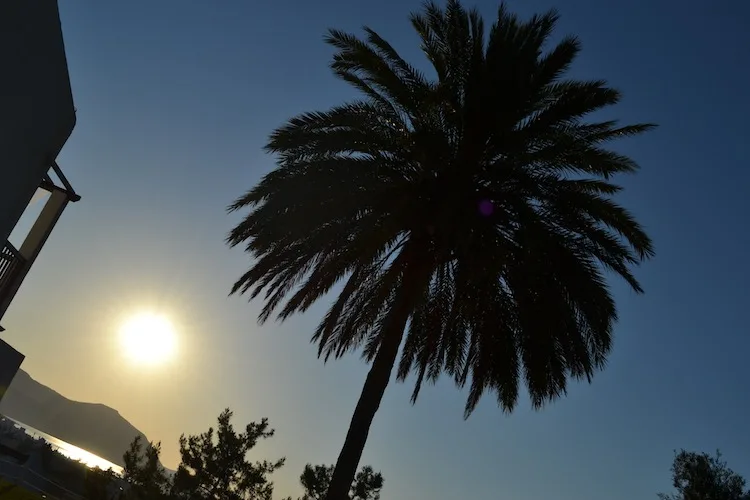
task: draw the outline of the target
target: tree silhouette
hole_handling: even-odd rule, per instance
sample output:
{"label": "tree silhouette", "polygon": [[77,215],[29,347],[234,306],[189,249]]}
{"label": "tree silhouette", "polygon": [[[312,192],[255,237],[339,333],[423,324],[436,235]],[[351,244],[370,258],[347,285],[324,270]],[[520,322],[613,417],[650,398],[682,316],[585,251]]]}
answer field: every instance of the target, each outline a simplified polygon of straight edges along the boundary
{"label": "tree silhouette", "polygon": [[326,40],[338,50],[331,63],[335,74],[362,91],[364,98],[326,111],[301,114],[273,132],[266,149],[277,155],[277,167],[229,208],[252,209],[227,237],[230,245],[245,243],[254,263],[232,288],[253,298],[265,292],[266,301],[258,320],[265,321],[277,308],[280,320],[306,309],[343,279],[338,297],[312,337],[323,357],[338,356],[358,347],[372,364],[335,468],[328,499],[343,499],[353,479],[371,426],[403,343],[398,379],[416,371],[415,399],[424,380],[434,381],[445,371],[461,386],[470,385],[465,414],[471,414],[485,390],[495,391],[500,407],[509,412],[515,407],[522,379],[536,409],[565,393],[568,377],[591,379],[610,351],[616,308],[606,284],[605,269],[619,275],[637,292],[642,291],[630,268],[653,254],[651,241],[631,214],[611,199],[621,188],[610,181],[613,175],[637,170],[634,161],[601,146],[610,140],[647,131],[651,125],[617,126],[614,121],[584,122],[582,117],[619,101],[621,95],[603,82],[561,79],[580,49],[576,38],[567,37],[546,54],[542,52],[558,18],[554,11],[522,22],[502,5],[487,38],[480,15],[450,0],[444,10],[432,3],[410,18],[438,78],[432,81],[402,59],[376,32],[366,27],[366,40],[332,29]]}
{"label": "tree silhouette", "polygon": [[181,435],[180,440],[181,463],[174,478],[172,492],[177,498],[194,499],[239,500],[271,500],[274,485],[267,476],[284,465],[284,458],[272,462],[267,461],[249,462],[246,455],[260,440],[272,437],[274,433],[265,418],[259,423],[252,422],[246,426],[245,432],[237,433],[231,424],[232,412],[228,408],[218,416],[218,427],[215,433],[212,427],[202,434],[191,436]]}
{"label": "tree silhouette", "polygon": [[114,472],[111,469],[106,471],[98,468],[89,468],[86,472],[84,485],[85,491],[85,498],[88,500],[114,500],[125,499],[124,492],[121,496],[112,491],[117,480]]}
{"label": "tree silhouette", "polygon": [[132,486],[129,495],[134,496],[141,500],[155,500],[166,498],[171,484],[166,472],[159,460],[161,451],[161,442],[149,443],[144,447],[141,437],[137,436],[123,456],[124,466],[123,478]]}
{"label": "tree silhouette", "polygon": [[[160,443],[151,443],[145,448],[140,437],[134,439],[124,457],[125,466],[123,478],[130,483],[131,488],[121,496],[125,499],[132,498],[143,500],[171,499],[176,500],[271,500],[274,485],[267,476],[284,465],[284,458],[271,462],[265,461],[249,462],[246,455],[262,440],[272,437],[274,433],[266,419],[248,424],[243,433],[237,433],[231,423],[233,412],[227,408],[219,416],[216,432],[211,426],[204,434],[180,437],[181,462],[172,480],[159,462],[161,449]],[[300,478],[305,494],[298,500],[319,500],[325,497],[333,472],[334,467],[307,464]],[[370,466],[364,466],[356,476],[349,490],[348,500],[379,500],[384,481],[381,473],[377,472]],[[86,480],[87,498],[94,500],[106,499],[113,488],[114,475],[111,471],[89,470]]]}
{"label": "tree silhouette", "polygon": [[676,493],[668,494],[662,493],[658,495],[661,500],[750,500],[750,491],[744,491],[746,482],[744,478],[730,469],[721,458],[721,454],[718,450],[715,456],[711,456],[705,453],[688,452],[682,449],[675,457],[672,468],[673,482]]}
{"label": "tree silhouette", "polygon": [[[300,478],[304,491],[304,495],[298,500],[323,500],[329,488],[334,469],[333,466],[313,465],[307,464]],[[379,500],[384,481],[381,473],[375,472],[371,466],[365,466],[357,473],[349,491],[348,500]]]}
{"label": "tree silhouette", "polygon": [[486,391],[494,392],[502,410],[513,411],[523,383],[536,409],[566,393],[569,378],[590,380],[609,355],[617,309],[607,286],[606,272],[621,276],[635,292],[642,292],[632,268],[653,254],[652,242],[633,216],[612,198],[622,188],[613,182],[613,175],[637,171],[635,161],[606,147],[609,141],[650,130],[649,124],[619,126],[616,121],[587,121],[584,117],[620,101],[620,93],[601,80],[581,81],[563,78],[581,48],[577,39],[569,36],[545,51],[559,15],[553,11],[522,21],[502,4],[489,31],[476,10],[467,11],[458,0],[448,0],[444,9],[432,2],[410,17],[435,76],[427,76],[401,58],[394,48],[369,27],[363,39],[332,29],[325,40],[337,50],[331,64],[334,74],[361,91],[362,99],[321,111],[300,114],[272,133],[265,150],[276,155],[277,167],[228,208],[250,210],[226,238],[230,246],[244,244],[253,264],[235,283],[232,292],[266,299],[258,320],[264,322],[275,313],[280,320],[307,309],[336,286],[337,297],[311,338],[325,360],[359,349],[371,365],[332,478],[328,500],[344,500],[353,480],[374,417],[403,347],[396,378],[403,380],[415,372],[414,402],[424,381],[434,381],[444,372],[460,387],[469,386],[465,412],[467,418]]}

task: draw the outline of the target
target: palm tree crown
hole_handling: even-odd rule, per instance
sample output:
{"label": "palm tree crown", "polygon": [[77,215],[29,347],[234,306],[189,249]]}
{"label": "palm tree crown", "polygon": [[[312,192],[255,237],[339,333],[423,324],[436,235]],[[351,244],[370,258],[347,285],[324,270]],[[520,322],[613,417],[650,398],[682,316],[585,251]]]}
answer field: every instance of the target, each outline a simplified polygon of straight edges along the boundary
{"label": "palm tree crown", "polygon": [[[401,58],[391,45],[367,27],[364,39],[332,29],[325,40],[337,50],[330,65],[336,75],[360,90],[363,98],[325,111],[300,114],[273,132],[265,149],[277,156],[277,167],[229,208],[251,210],[227,237],[231,246],[244,243],[255,261],[232,290],[266,297],[261,322],[277,311],[281,320],[310,306],[341,281],[343,286],[312,337],[325,359],[360,347],[367,360],[374,360],[389,335],[401,349],[398,379],[416,373],[415,399],[424,380],[433,381],[444,372],[468,387],[467,417],[487,390],[495,393],[502,409],[512,411],[523,383],[536,407],[565,393],[568,378],[589,378],[604,364],[611,347],[616,308],[604,276],[611,271],[620,276],[638,293],[642,290],[631,269],[653,253],[651,240],[631,214],[612,199],[621,188],[611,180],[615,174],[636,172],[636,162],[605,147],[610,140],[647,131],[650,124],[619,126],[615,121],[587,121],[587,115],[618,102],[621,95],[602,81],[577,81],[563,77],[581,48],[576,37],[567,37],[548,50],[544,49],[559,16],[553,11],[522,22],[501,4],[494,24],[486,31],[481,16],[452,0],[443,8],[431,3],[410,18],[434,73],[429,77]],[[399,322],[393,319],[396,308],[402,311]]]}

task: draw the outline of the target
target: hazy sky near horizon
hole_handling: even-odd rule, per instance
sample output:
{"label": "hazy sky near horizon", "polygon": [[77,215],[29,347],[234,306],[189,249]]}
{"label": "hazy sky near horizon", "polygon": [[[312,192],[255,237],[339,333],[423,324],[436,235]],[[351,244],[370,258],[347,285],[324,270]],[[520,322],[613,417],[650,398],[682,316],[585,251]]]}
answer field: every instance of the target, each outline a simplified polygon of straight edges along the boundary
{"label": "hazy sky near horizon", "polygon": [[[331,51],[321,40],[328,26],[353,31],[368,23],[410,59],[423,64],[406,16],[420,1],[176,1],[85,2],[62,0],[60,7],[78,122],[58,161],[84,199],[67,210],[5,318],[3,338],[27,355],[24,370],[69,398],[111,405],[152,439],[162,441],[166,466],[176,466],[178,435],[204,431],[227,405],[235,410],[237,426],[267,416],[278,434],[259,448],[256,458],[287,457],[287,466],[275,476],[278,497],[299,494],[298,477],[305,463],[334,463],[368,368],[354,355],[324,366],[307,340],[326,304],[283,324],[255,324],[260,304],[226,296],[235,278],[247,268],[248,257],[223,243],[237,217],[225,214],[225,207],[274,165],[260,149],[272,129],[296,113],[328,107],[354,95],[327,69]],[[750,177],[748,172],[749,2],[739,0],[599,2],[561,1],[559,35],[578,34],[584,46],[573,75],[605,79],[625,93],[623,103],[611,113],[627,121],[655,121],[660,129],[618,145],[643,165],[641,174],[622,180],[628,189],[622,200],[637,214],[656,240],[657,257],[637,272],[647,292],[639,297],[614,283],[621,316],[610,366],[589,385],[574,385],[568,397],[535,414],[525,400],[511,417],[502,414],[489,396],[468,421],[461,420],[465,395],[445,381],[424,390],[415,408],[409,404],[410,385],[391,385],[375,421],[363,459],[385,474],[384,498],[445,500],[473,498],[588,500],[649,498],[670,488],[669,470],[673,449],[722,450],[731,467],[749,476],[748,312]],[[155,310],[170,316],[180,335],[179,355],[171,364],[151,369],[138,368],[124,359],[116,341],[118,324],[133,313]],[[525,17],[553,6],[550,0],[513,1],[508,5]],[[493,17],[496,1],[476,0],[485,17]]]}

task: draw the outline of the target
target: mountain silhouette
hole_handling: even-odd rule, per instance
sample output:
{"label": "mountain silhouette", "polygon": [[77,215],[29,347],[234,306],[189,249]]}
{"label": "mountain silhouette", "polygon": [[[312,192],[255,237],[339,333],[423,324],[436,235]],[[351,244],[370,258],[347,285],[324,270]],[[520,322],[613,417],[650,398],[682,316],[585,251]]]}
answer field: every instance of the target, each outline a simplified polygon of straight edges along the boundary
{"label": "mountain silhouette", "polygon": [[148,443],[146,436],[123,417],[115,410],[105,405],[73,401],[31,378],[25,371],[19,370],[0,403],[0,413],[90,452],[123,467],[123,454],[136,436],[141,436],[143,442]]}

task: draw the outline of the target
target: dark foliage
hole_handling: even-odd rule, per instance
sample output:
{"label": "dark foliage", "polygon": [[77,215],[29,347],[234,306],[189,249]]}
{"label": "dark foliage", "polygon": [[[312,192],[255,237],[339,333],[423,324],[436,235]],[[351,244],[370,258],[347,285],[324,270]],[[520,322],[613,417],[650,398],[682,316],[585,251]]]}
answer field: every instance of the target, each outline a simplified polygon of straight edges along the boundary
{"label": "dark foliage", "polygon": [[124,471],[123,478],[132,486],[129,495],[141,500],[157,500],[166,498],[170,487],[170,481],[164,468],[159,461],[161,450],[161,443],[146,443],[145,447],[139,435],[133,441],[123,457],[124,465]]}
{"label": "dark foliage", "polygon": [[[243,432],[237,433],[231,424],[232,412],[227,408],[219,415],[217,431],[211,428],[202,434],[191,436],[182,435],[180,439],[181,462],[173,478],[169,478],[159,461],[161,449],[160,443],[151,443],[146,447],[137,436],[124,456],[125,466],[124,478],[131,486],[122,491],[122,484],[111,471],[90,470],[86,479],[87,499],[95,500],[272,500],[273,485],[268,476],[284,465],[285,460],[249,462],[247,456],[260,440],[272,437],[274,433],[266,419],[248,424]],[[349,500],[379,500],[384,481],[382,475],[370,466],[364,466],[351,484]],[[333,466],[313,466],[308,464],[300,478],[305,494],[298,500],[315,500],[323,498],[330,482],[333,471]]]}
{"label": "dark foliage", "polygon": [[746,481],[743,477],[731,470],[721,458],[721,454],[717,451],[715,457],[705,453],[688,452],[682,449],[675,457],[672,468],[673,482],[676,493],[658,495],[661,500],[750,500],[750,491],[745,490]]}
{"label": "dark foliage", "polygon": [[[314,465],[308,464],[300,477],[300,481],[304,489],[305,494],[298,500],[323,500],[329,488],[330,483],[334,470],[333,466]],[[384,481],[382,474],[378,472],[376,473],[371,466],[365,466],[356,475],[349,492],[349,500],[379,500]]]}
{"label": "dark foliage", "polygon": [[87,469],[84,483],[86,500],[127,500],[125,494],[120,492],[116,485],[118,483],[117,478],[114,472],[110,470],[102,470],[98,468]]}
{"label": "dark foliage", "polygon": [[434,382],[444,372],[469,391],[464,414],[470,415],[485,392],[493,392],[502,410],[513,411],[523,383],[535,408],[566,393],[569,378],[589,380],[607,362],[617,311],[606,281],[607,272],[621,276],[635,292],[642,292],[632,268],[653,254],[652,242],[632,214],[613,199],[621,189],[613,177],[638,170],[635,161],[608,148],[610,141],[651,130],[651,124],[620,125],[615,121],[587,121],[589,115],[619,102],[621,94],[601,80],[581,81],[564,78],[581,47],[576,37],[566,37],[550,48],[546,46],[559,16],[554,11],[522,21],[502,4],[489,30],[476,10],[467,10],[456,0],[448,0],[444,9],[432,2],[410,17],[433,71],[428,76],[401,58],[393,47],[368,27],[363,38],[332,29],[325,40],[336,49],[331,66],[334,74],[361,91],[363,99],[295,117],[272,133],[265,150],[276,155],[277,167],[229,208],[250,211],[228,236],[230,246],[244,244],[253,261],[249,270],[237,280],[232,291],[266,299],[259,321],[275,316],[282,320],[306,309],[336,286],[337,297],[311,338],[325,360],[358,349],[372,365],[334,474],[330,498],[341,499],[353,479],[372,419],[395,365],[399,381],[415,373],[414,401],[424,381]]}
{"label": "dark foliage", "polygon": [[247,454],[259,441],[273,436],[274,432],[269,426],[266,418],[262,419],[260,423],[251,423],[246,426],[245,432],[237,433],[231,424],[232,412],[228,408],[219,415],[217,431],[210,427],[205,433],[194,436],[180,436],[181,463],[175,476],[172,491],[175,497],[189,499],[244,500],[271,500],[274,485],[267,476],[284,465],[284,458],[272,462],[266,461],[252,462],[247,460]]}

